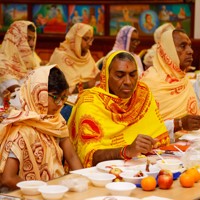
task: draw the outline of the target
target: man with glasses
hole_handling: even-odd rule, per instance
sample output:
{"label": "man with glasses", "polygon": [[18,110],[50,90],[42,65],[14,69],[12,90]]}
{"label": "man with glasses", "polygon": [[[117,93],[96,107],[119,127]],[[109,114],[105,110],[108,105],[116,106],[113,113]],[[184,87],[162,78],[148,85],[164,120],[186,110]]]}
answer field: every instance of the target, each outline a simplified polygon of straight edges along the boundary
{"label": "man with glasses", "polygon": [[[69,85],[69,90],[70,94],[76,94],[70,96],[70,100],[75,101],[78,93],[84,89],[93,87],[99,79],[99,70],[95,62],[90,53],[90,48],[94,40],[93,35],[93,27],[89,25],[81,23],[75,23],[68,32],[65,37],[65,41],[61,43],[59,47],[55,49],[50,59],[50,64],[57,64],[64,74],[66,78]],[[65,106],[61,112],[64,117],[67,121],[71,112],[71,106]]]}
{"label": "man with glasses", "polygon": [[67,33],[65,37],[65,41],[61,43],[59,47],[55,49],[50,59],[50,64],[57,64],[64,73],[67,80],[69,84],[69,89],[70,93],[78,93],[80,90],[93,87],[99,79],[99,70],[96,65],[94,60],[91,55],[90,48],[94,40],[93,35],[93,27],[89,25],[81,23],[75,23]]}

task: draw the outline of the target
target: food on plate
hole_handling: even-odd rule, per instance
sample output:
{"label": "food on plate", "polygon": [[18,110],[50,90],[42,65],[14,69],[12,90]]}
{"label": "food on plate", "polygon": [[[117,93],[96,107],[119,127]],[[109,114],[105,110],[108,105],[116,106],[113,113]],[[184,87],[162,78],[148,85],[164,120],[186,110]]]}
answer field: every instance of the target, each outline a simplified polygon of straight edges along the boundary
{"label": "food on plate", "polygon": [[172,186],[173,182],[173,176],[172,172],[168,170],[162,169],[158,174],[158,180],[157,178],[158,185],[160,189],[168,189]]}
{"label": "food on plate", "polygon": [[112,168],[109,172],[111,174],[115,175],[117,179],[118,178],[122,178],[120,176],[120,173],[123,171],[119,168],[115,167],[116,168]]}
{"label": "food on plate", "polygon": [[155,189],[156,187],[156,183],[157,185],[156,179],[152,176],[148,176],[144,178],[141,180],[141,186],[143,190],[147,191],[151,191]]}
{"label": "food on plate", "polygon": [[193,187],[193,186],[195,182],[195,180],[192,174],[184,172],[184,173],[181,174],[179,178],[179,181],[182,187],[188,188]]}
{"label": "food on plate", "polygon": [[142,171],[137,172],[134,176],[135,177],[143,177],[144,175]]}
{"label": "food on plate", "polygon": [[151,160],[147,159],[146,164],[146,169],[145,167],[146,172],[150,172],[149,165],[150,165],[150,161]]}
{"label": "food on plate", "polygon": [[118,177],[114,179],[113,182],[123,182],[123,178],[119,177]]}

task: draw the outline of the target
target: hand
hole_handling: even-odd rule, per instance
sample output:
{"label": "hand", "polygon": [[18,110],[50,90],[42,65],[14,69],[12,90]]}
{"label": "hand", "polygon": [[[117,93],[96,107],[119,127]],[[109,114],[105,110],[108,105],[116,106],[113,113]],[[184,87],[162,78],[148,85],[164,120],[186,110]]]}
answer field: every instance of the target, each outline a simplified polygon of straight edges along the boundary
{"label": "hand", "polygon": [[190,131],[195,130],[196,130],[200,129],[200,116],[198,115],[188,115],[186,116],[182,118],[181,117],[182,125],[183,129],[186,130]]}
{"label": "hand", "polygon": [[139,134],[133,142],[132,144],[127,146],[126,153],[127,156],[130,157],[136,156],[137,154],[141,154],[141,153],[145,154],[151,151],[153,146],[156,142],[152,137],[146,135],[140,134]]}

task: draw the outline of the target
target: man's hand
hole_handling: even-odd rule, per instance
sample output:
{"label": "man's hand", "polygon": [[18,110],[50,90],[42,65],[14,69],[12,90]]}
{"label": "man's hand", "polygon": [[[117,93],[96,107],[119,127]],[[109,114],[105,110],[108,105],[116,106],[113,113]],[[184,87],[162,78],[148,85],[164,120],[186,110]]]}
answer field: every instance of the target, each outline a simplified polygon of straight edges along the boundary
{"label": "man's hand", "polygon": [[153,146],[156,142],[152,137],[146,135],[140,134],[139,134],[133,142],[132,144],[127,146],[126,150],[126,154],[128,157],[132,157],[137,156],[137,155],[142,153],[145,154],[151,151]]}
{"label": "man's hand", "polygon": [[200,116],[198,115],[188,115],[182,118],[181,117],[182,127],[184,130],[193,131],[191,130],[196,130],[200,129]]}

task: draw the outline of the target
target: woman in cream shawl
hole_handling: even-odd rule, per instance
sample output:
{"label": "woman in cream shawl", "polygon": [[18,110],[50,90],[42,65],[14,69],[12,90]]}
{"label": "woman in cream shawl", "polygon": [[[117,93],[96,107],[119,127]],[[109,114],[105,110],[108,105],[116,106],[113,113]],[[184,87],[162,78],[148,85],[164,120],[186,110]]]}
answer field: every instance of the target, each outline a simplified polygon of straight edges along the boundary
{"label": "woman in cream shawl", "polygon": [[[94,160],[94,154],[100,150],[102,150],[101,156],[97,156],[100,161],[112,159],[127,159],[121,153],[125,147],[131,149],[131,155],[135,154],[135,149],[137,145],[133,142],[137,140],[138,146],[142,137],[142,145],[148,143],[152,149],[152,138],[156,138],[156,142],[155,146],[165,145],[169,143],[169,137],[165,126],[159,114],[155,101],[146,85],[140,82],[137,82],[138,78],[137,66],[133,55],[125,51],[115,51],[108,54],[104,61],[104,64],[102,69],[100,85],[84,91],[81,95],[73,109],[69,122],[70,137],[71,137],[80,158],[85,168],[86,167],[90,167],[98,162]],[[111,63],[117,55],[125,57],[121,60],[116,60],[116,63],[124,62],[126,66],[129,64],[131,65],[130,79],[128,84],[124,79],[118,77],[119,81],[124,80],[124,87],[128,87],[127,85],[131,85],[131,90],[130,97],[126,98],[121,98],[110,92],[109,77]],[[126,68],[116,73],[119,74],[125,74]],[[119,64],[119,68],[123,66]],[[137,148],[142,151],[139,146]]]}
{"label": "woman in cream shawl", "polygon": [[82,166],[68,138],[68,128],[60,113],[60,110],[66,98],[68,85],[62,72],[54,66],[47,66],[33,70],[25,82],[21,87],[20,92],[22,107],[22,111],[13,110],[8,117],[0,125],[0,188],[6,186],[12,189],[16,187],[16,183],[23,180],[40,180],[47,181],[64,175],[68,169],[64,169],[62,162],[63,162],[63,155],[69,167],[72,170],[81,168]]}
{"label": "woman in cream shawl", "polygon": [[169,30],[163,33],[160,42],[157,46],[157,51],[153,61],[153,66],[148,69],[144,74],[141,80],[147,84],[151,90],[158,104],[159,109],[160,113],[164,120],[172,119],[176,119],[174,122],[174,131],[182,129],[189,130],[196,130],[200,128],[200,116],[198,116],[198,108],[196,96],[192,85],[189,79],[186,74],[187,67],[191,65],[192,59],[193,50],[191,48],[191,42],[189,38],[183,31],[174,29],[176,30]]}
{"label": "woman in cream shawl", "polygon": [[77,23],[72,26],[68,32],[65,37],[65,41],[61,43],[59,47],[55,49],[50,59],[50,64],[57,64],[64,73],[68,83],[69,87],[70,93],[76,92],[77,94],[77,89],[89,88],[94,86],[96,81],[98,78],[99,71],[97,67],[93,58],[92,57],[89,49],[92,44],[93,40],[93,27],[89,25],[81,23]]}
{"label": "woman in cream shawl", "polygon": [[[30,70],[34,69],[39,66],[39,64],[34,56],[35,47],[36,41],[36,29],[35,24],[29,21],[25,21],[21,20],[23,21],[17,21],[11,24],[5,35],[5,36],[0,48],[0,82],[1,86],[0,88],[0,92],[2,92],[9,87],[13,85],[21,85],[22,80],[27,74]],[[34,43],[32,47],[31,48],[28,42],[28,26],[31,25],[35,28],[34,37]]]}

